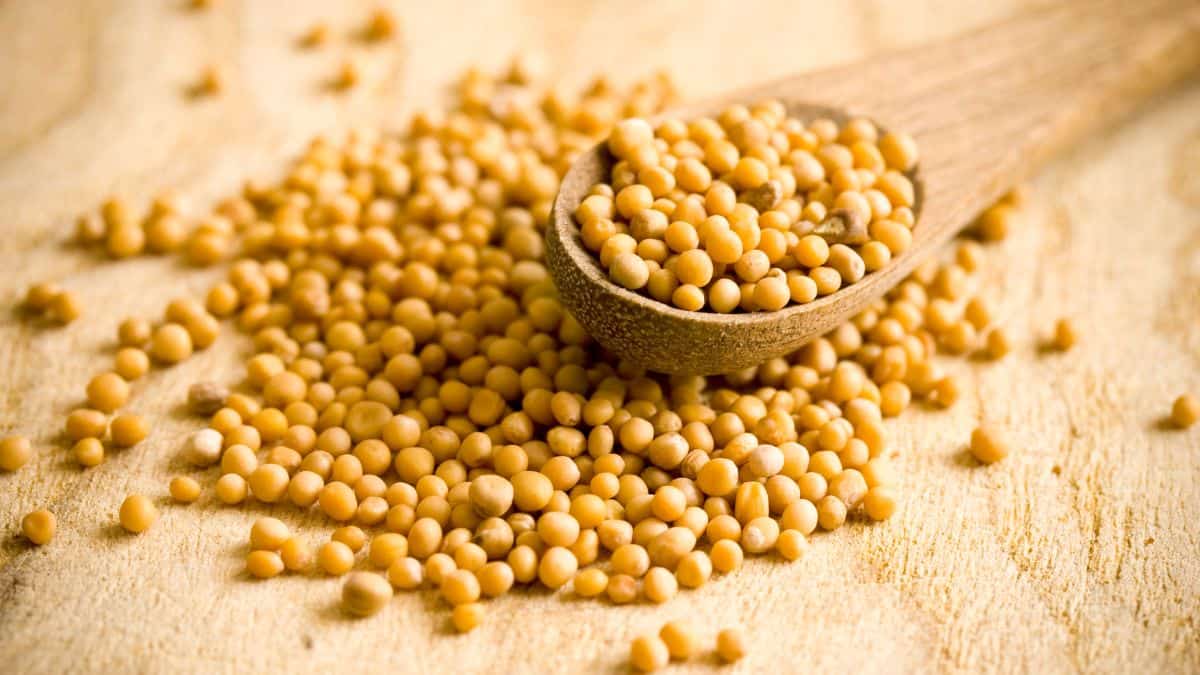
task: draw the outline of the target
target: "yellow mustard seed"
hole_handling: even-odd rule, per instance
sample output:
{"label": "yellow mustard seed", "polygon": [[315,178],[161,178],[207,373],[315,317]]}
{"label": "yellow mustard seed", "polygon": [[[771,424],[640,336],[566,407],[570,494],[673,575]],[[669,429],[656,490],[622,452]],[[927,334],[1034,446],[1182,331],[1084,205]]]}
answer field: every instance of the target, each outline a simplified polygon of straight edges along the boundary
{"label": "yellow mustard seed", "polygon": [[125,413],[113,418],[113,422],[109,424],[108,432],[113,439],[114,446],[121,448],[130,448],[145,440],[146,435],[150,435],[150,429],[143,418],[134,414]]}
{"label": "yellow mustard seed", "polygon": [[1195,424],[1200,418],[1200,399],[1191,394],[1182,394],[1173,402],[1170,418],[1173,424],[1180,429],[1185,429]]}
{"label": "yellow mustard seed", "polygon": [[317,554],[317,563],[323,571],[332,576],[340,576],[348,573],[354,567],[355,555],[349,546],[339,541],[332,540],[319,547]]}
{"label": "yellow mustard seed", "polygon": [[174,323],[167,323],[156,329],[153,333],[151,339],[150,353],[157,360],[166,364],[176,364],[190,357],[194,348],[191,336],[184,326]]}
{"label": "yellow mustard seed", "polygon": [[198,500],[202,490],[201,486],[195,479],[185,476],[176,476],[170,481],[169,488],[169,492],[172,498],[178,503],[187,504],[193,503]]}
{"label": "yellow mustard seed", "polygon": [[34,545],[41,546],[49,543],[55,535],[57,527],[56,517],[50,511],[42,509],[32,512],[23,517],[21,524],[22,534]]}
{"label": "yellow mustard seed", "polygon": [[307,570],[312,564],[312,553],[306,542],[299,537],[293,536],[284,541],[279,550],[280,557],[287,570],[299,572]]}
{"label": "yellow mustard seed", "polygon": [[271,517],[264,517],[256,520],[253,524],[250,531],[250,547],[254,550],[278,551],[291,536],[288,526],[278,519]]}
{"label": "yellow mustard seed", "polygon": [[355,572],[348,575],[342,587],[342,607],[345,612],[356,617],[366,617],[376,614],[386,606],[393,596],[392,586],[380,575],[368,572]]}
{"label": "yellow mustard seed", "polygon": [[220,477],[213,488],[217,497],[222,503],[229,505],[233,505],[242,503],[248,495],[249,491],[246,481],[242,476],[234,473],[228,473]]}
{"label": "yellow mustard seed", "polygon": [[659,636],[666,645],[671,658],[675,660],[686,661],[698,655],[702,648],[698,630],[689,622],[682,619],[666,622],[660,630]]}
{"label": "yellow mustard seed", "polygon": [[114,359],[114,371],[116,375],[127,381],[139,379],[149,371],[150,363],[148,355],[142,349],[126,347],[119,350]]}
{"label": "yellow mustard seed", "polygon": [[28,439],[21,436],[9,436],[0,440],[0,470],[12,472],[17,470],[29,462],[33,455],[32,445]]}
{"label": "yellow mustard seed", "polygon": [[598,596],[605,591],[609,581],[609,577],[602,570],[593,567],[579,571],[575,576],[573,587],[576,594],[580,596],[589,598]]}
{"label": "yellow mustard seed", "polygon": [[158,510],[150,499],[140,494],[131,494],[123,502],[119,510],[119,521],[122,527],[127,531],[134,534],[140,534],[149,529],[158,519]]}
{"label": "yellow mustard seed", "polygon": [[252,576],[259,579],[265,579],[277,576],[286,568],[278,552],[266,550],[253,550],[247,555],[246,564],[247,572]]}
{"label": "yellow mustard seed", "polygon": [[989,464],[999,461],[1009,455],[1011,444],[999,428],[992,426],[982,426],[977,428],[972,432],[969,446],[971,454],[981,463]]}
{"label": "yellow mustard seed", "polygon": [[653,672],[666,667],[670,660],[670,652],[666,643],[657,635],[638,636],[633,640],[630,650],[630,662],[634,668],[642,672]]}
{"label": "yellow mustard seed", "polygon": [[485,612],[482,603],[476,602],[466,603],[455,606],[452,612],[452,622],[456,630],[461,633],[469,632],[475,629],[482,623]]}
{"label": "yellow mustard seed", "polygon": [[48,310],[48,315],[55,320],[63,324],[70,323],[77,319],[82,313],[83,309],[82,302],[74,292],[70,291],[61,291],[52,298]]}
{"label": "yellow mustard seed", "polygon": [[407,556],[408,549],[407,540],[403,535],[391,532],[378,534],[371,540],[368,553],[368,559],[371,564],[380,569],[387,569],[398,560]]}
{"label": "yellow mustard seed", "polygon": [[725,663],[733,663],[743,658],[747,651],[746,639],[743,631],[737,627],[724,629],[718,632],[716,642],[716,652]]}
{"label": "yellow mustard seed", "polygon": [[417,558],[405,557],[397,560],[388,568],[388,581],[394,587],[401,590],[412,590],[420,587],[424,578],[424,570]]}
{"label": "yellow mustard seed", "polygon": [[722,573],[730,573],[740,568],[744,558],[742,549],[738,542],[732,539],[722,539],[713,544],[710,554],[712,565],[715,570]]}
{"label": "yellow mustard seed", "polygon": [[542,556],[537,568],[537,577],[544,585],[551,589],[558,589],[572,579],[578,570],[578,562],[574,555],[569,549],[559,546],[555,546],[547,549]]}
{"label": "yellow mustard seed", "polygon": [[1078,329],[1074,321],[1069,318],[1062,318],[1055,323],[1053,339],[1054,348],[1064,351],[1071,349],[1078,341]]}
{"label": "yellow mustard seed", "polygon": [[56,284],[48,282],[44,282],[31,285],[27,290],[24,299],[24,307],[31,312],[42,312],[49,309],[54,298],[61,293],[61,290]]}
{"label": "yellow mustard seed", "polygon": [[477,601],[481,594],[479,582],[475,575],[468,570],[458,569],[451,572],[441,580],[441,593],[443,598],[453,606]]}
{"label": "yellow mustard seed", "polygon": [[103,462],[105,458],[105,453],[103,445],[99,439],[93,438],[83,438],[76,442],[72,448],[72,453],[77,463],[86,468],[97,466]]}

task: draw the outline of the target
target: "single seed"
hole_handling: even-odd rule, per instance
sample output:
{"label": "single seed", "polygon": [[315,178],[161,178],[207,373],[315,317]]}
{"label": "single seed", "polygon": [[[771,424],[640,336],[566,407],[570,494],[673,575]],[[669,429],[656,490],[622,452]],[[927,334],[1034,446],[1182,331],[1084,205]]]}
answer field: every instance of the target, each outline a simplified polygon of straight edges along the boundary
{"label": "single seed", "polygon": [[83,438],[76,442],[72,449],[73,456],[77,462],[84,467],[92,467],[97,466],[103,462],[105,457],[105,452],[101,441],[95,438]]}
{"label": "single seed", "polygon": [[670,660],[670,652],[665,642],[657,635],[635,637],[631,645],[630,661],[634,668],[642,672],[654,672],[667,666]]}
{"label": "single seed", "polygon": [[223,407],[230,393],[228,388],[214,382],[199,382],[190,386],[188,390],[188,408],[194,414],[204,416],[212,415]]}
{"label": "single seed", "polygon": [[1071,349],[1078,342],[1078,330],[1073,320],[1069,318],[1058,319],[1055,325],[1053,341],[1055,348],[1063,351]]}
{"label": "single seed", "polygon": [[49,510],[38,510],[25,515],[21,522],[22,534],[34,545],[41,546],[49,543],[56,533],[56,518]]}
{"label": "single seed", "polygon": [[177,502],[185,504],[195,503],[201,494],[201,486],[196,480],[190,477],[182,476],[177,476],[170,481],[169,488],[169,492],[172,498]]}
{"label": "single seed", "polygon": [[1200,399],[1191,394],[1183,394],[1174,401],[1170,417],[1174,425],[1181,429],[1185,429],[1195,424],[1200,417]]}
{"label": "single seed", "polygon": [[252,576],[259,579],[265,579],[274,577],[281,573],[285,567],[280,555],[276,551],[260,550],[253,550],[247,555],[246,566],[247,572]]}
{"label": "single seed", "polygon": [[140,494],[131,494],[123,502],[119,511],[119,520],[122,527],[127,531],[134,534],[140,534],[149,529],[158,520],[158,511],[150,499]]}
{"label": "single seed", "polygon": [[53,297],[48,308],[48,313],[50,317],[59,322],[64,324],[72,322],[82,314],[82,303],[74,292],[68,291],[62,291]]}
{"label": "single seed", "polygon": [[671,658],[683,661],[688,660],[699,654],[701,650],[700,638],[698,632],[692,624],[686,621],[676,620],[665,623],[660,630],[659,636],[666,645]]}
{"label": "single seed", "polygon": [[980,426],[972,432],[970,442],[970,452],[981,463],[990,464],[1001,460],[1010,454],[1010,443],[1004,435],[998,428],[990,426]]}
{"label": "single seed", "polygon": [[483,605],[478,602],[472,602],[455,606],[452,612],[452,622],[456,630],[462,633],[469,632],[477,627],[482,623],[485,612]]}
{"label": "single seed", "polygon": [[276,551],[280,549],[285,541],[289,539],[291,535],[288,526],[281,521],[271,516],[257,519],[253,524],[250,533],[250,543],[252,550],[259,550]]}
{"label": "single seed", "polygon": [[394,595],[391,585],[380,575],[367,572],[354,572],[347,577],[342,589],[342,606],[344,611],[353,616],[364,617],[374,615],[384,608]]}
{"label": "single seed", "polygon": [[32,446],[28,439],[20,436],[8,436],[0,441],[0,470],[12,472],[17,470],[29,462],[33,455]]}
{"label": "single seed", "polygon": [[113,445],[119,448],[128,448],[136,445],[146,438],[149,432],[148,425],[142,417],[132,414],[123,414],[113,417],[110,426],[110,432]]}
{"label": "single seed", "polygon": [[717,633],[716,650],[721,659],[727,663],[733,663],[743,658],[747,651],[745,635],[740,628],[726,628]]}
{"label": "single seed", "polygon": [[322,570],[332,576],[340,576],[346,574],[354,567],[354,552],[344,543],[337,541],[328,541],[318,549],[317,561]]}

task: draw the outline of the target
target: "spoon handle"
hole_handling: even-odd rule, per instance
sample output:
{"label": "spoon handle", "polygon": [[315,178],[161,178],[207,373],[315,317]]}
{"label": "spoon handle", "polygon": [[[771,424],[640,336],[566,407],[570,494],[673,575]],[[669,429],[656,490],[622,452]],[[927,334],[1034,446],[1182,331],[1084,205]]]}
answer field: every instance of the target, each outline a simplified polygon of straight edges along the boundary
{"label": "spoon handle", "polygon": [[851,65],[803,75],[760,88],[799,100],[821,99],[870,116],[886,126],[914,134],[920,146],[924,201],[911,258],[923,258],[922,251],[940,245],[1016,182],[1024,178],[1051,155],[1125,117],[1154,94],[1198,71],[1200,67],[1200,3],[1195,0],[1076,0],[1018,16],[946,42],[885,55]]}

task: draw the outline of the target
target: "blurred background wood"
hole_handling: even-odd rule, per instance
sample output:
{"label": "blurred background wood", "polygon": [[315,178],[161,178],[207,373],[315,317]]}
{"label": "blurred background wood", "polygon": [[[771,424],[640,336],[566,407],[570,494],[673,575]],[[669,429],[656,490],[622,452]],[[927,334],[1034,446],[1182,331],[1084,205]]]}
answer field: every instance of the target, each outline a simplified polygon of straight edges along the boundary
{"label": "blurred background wood", "polygon": [[[963,402],[947,413],[917,410],[890,424],[906,499],[897,517],[877,527],[858,523],[815,539],[810,556],[794,565],[765,559],[662,606],[615,607],[528,591],[489,604],[485,625],[467,637],[450,635],[447,610],[430,593],[402,595],[376,618],[353,622],[339,614],[337,580],[288,576],[256,584],[242,574],[248,524],[267,508],[168,507],[156,528],[136,539],[115,530],[117,508],[129,491],[164,496],[180,440],[197,423],[180,412],[187,385],[203,375],[234,379],[243,343],[229,337],[193,361],[140,383],[132,408],[156,420],[150,440],[85,473],[75,467],[57,434],[88,378],[110,356],[116,323],[126,315],[156,316],[169,298],[205,288],[212,275],[150,257],[112,264],[65,245],[75,216],[116,192],[142,203],[163,188],[177,188],[198,212],[251,176],[272,176],[315,133],[366,125],[395,126],[408,112],[444,101],[447,84],[469,65],[500,68],[520,49],[544,55],[552,73],[575,85],[602,71],[623,78],[668,68],[690,99],[952,35],[1021,10],[1021,2],[633,2],[391,3],[403,23],[398,41],[369,48],[351,39],[376,2],[220,0],[200,13],[181,0],[0,2],[0,263],[8,273],[0,280],[0,433],[23,433],[36,440],[37,461],[0,479],[0,666],[6,672],[292,670],[355,667],[410,671],[570,672],[625,669],[629,639],[675,617],[698,616],[709,629],[743,623],[752,637],[751,652],[735,671],[1178,672],[1200,670],[1200,487],[1200,430],[1173,432],[1160,425],[1176,394],[1200,388],[1200,87],[1194,84],[1156,102],[1145,115],[1052,164],[1038,179],[1022,226],[988,255],[983,282],[1018,341],[1013,355],[1000,364],[947,362],[969,382]],[[17,320],[10,311],[29,282],[55,279],[85,299],[85,318],[62,330]],[[963,453],[967,435],[980,418],[1010,425],[1020,451],[993,467],[979,468]],[[53,544],[34,551],[16,536],[22,513],[50,507],[60,520]],[[1075,316],[1083,339],[1069,355],[1045,355],[1037,347],[1057,316]],[[327,86],[351,53],[367,64],[362,86],[343,96]],[[227,91],[214,99],[190,99],[185,93],[211,64],[227,73]],[[319,19],[329,22],[336,38],[324,50],[299,51],[295,41]],[[277,509],[316,543],[330,530],[324,521]]]}

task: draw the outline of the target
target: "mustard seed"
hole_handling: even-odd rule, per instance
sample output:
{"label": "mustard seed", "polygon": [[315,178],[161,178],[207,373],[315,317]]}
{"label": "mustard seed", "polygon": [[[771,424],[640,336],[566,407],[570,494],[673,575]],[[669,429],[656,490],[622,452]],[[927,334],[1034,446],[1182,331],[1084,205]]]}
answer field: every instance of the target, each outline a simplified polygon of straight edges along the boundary
{"label": "mustard seed", "polygon": [[123,414],[113,417],[110,426],[110,432],[113,445],[120,448],[127,448],[136,445],[146,438],[149,432],[148,425],[142,417],[132,414]]}
{"label": "mustard seed", "polygon": [[122,527],[127,531],[134,534],[141,534],[150,528],[158,519],[158,512],[151,499],[139,494],[131,494],[123,502],[119,511],[119,520]]}
{"label": "mustard seed", "polygon": [[665,603],[676,595],[678,590],[678,582],[674,574],[664,567],[652,567],[645,574],[643,578],[643,592],[647,599],[657,604]]}
{"label": "mustard seed", "polygon": [[577,571],[578,562],[571,550],[558,546],[547,548],[539,563],[537,575],[539,580],[550,589],[558,589],[573,578]]}
{"label": "mustard seed", "polygon": [[312,554],[306,543],[300,537],[289,537],[280,547],[279,554],[285,568],[290,571],[299,572],[307,570],[312,565]]}
{"label": "mustard seed", "polygon": [[999,461],[1010,454],[1010,444],[1006,437],[998,428],[990,426],[980,426],[972,432],[969,445],[971,454],[981,463],[990,464]]}
{"label": "mustard seed", "polygon": [[726,628],[717,633],[716,650],[721,659],[727,663],[733,663],[743,658],[747,651],[745,634],[738,628]]}
{"label": "mustard seed", "polygon": [[250,547],[254,550],[278,551],[291,536],[289,528],[281,521],[272,517],[266,517],[256,520],[252,525],[250,533]]}
{"label": "mustard seed", "polygon": [[452,622],[456,629],[461,633],[469,632],[477,627],[482,623],[485,611],[483,605],[477,602],[456,605],[452,612]]}
{"label": "mustard seed", "polygon": [[1078,330],[1074,321],[1069,318],[1062,318],[1057,321],[1054,329],[1053,344],[1055,348],[1064,351],[1071,349],[1078,341]]}
{"label": "mustard seed", "polygon": [[103,462],[105,457],[105,452],[102,443],[97,438],[83,438],[76,442],[72,449],[72,453],[77,463],[84,467],[92,467],[97,466]]}
{"label": "mustard seed", "polygon": [[247,573],[258,579],[265,579],[277,576],[286,568],[278,552],[265,550],[253,550],[247,555],[246,564]]}
{"label": "mustard seed", "polygon": [[356,617],[367,617],[375,614],[382,610],[392,598],[393,592],[391,585],[381,576],[367,572],[355,572],[347,576],[342,588],[342,607],[345,612]]}
{"label": "mustard seed", "polygon": [[233,505],[242,503],[248,495],[249,489],[245,479],[240,475],[233,473],[228,473],[220,477],[217,481],[214,487],[215,493],[220,501],[228,505]]}
{"label": "mustard seed", "polygon": [[12,472],[17,470],[29,462],[33,455],[32,446],[28,439],[20,436],[8,436],[0,441],[0,470]]}
{"label": "mustard seed", "polygon": [[172,498],[177,502],[184,504],[189,504],[197,501],[201,493],[201,486],[195,479],[184,476],[177,476],[170,481],[169,488],[169,492]]}
{"label": "mustard seed", "polygon": [[1173,404],[1170,419],[1175,426],[1181,429],[1185,429],[1195,424],[1200,417],[1200,399],[1193,395],[1189,394],[1183,394],[1176,399]]}
{"label": "mustard seed", "polygon": [[579,571],[575,576],[573,587],[576,594],[582,597],[596,597],[605,591],[609,581],[608,575],[598,568],[590,568]]}
{"label": "mustard seed", "polygon": [[659,636],[666,645],[671,658],[675,660],[686,661],[698,655],[702,649],[698,632],[691,623],[682,620],[668,621],[660,630]]}
{"label": "mustard seed", "polygon": [[388,569],[388,580],[395,588],[403,590],[410,590],[418,588],[423,583],[424,571],[418,559],[407,557],[397,559]]}
{"label": "mustard seed", "polygon": [[42,509],[32,512],[23,517],[21,524],[22,534],[33,544],[39,546],[49,543],[55,535],[57,527],[56,518],[50,511]]}
{"label": "mustard seed", "polygon": [[666,667],[670,660],[670,652],[666,643],[657,635],[635,637],[631,645],[630,661],[634,668],[642,672],[653,672]]}
{"label": "mustard seed", "polygon": [[355,557],[354,552],[344,543],[332,540],[319,547],[317,554],[317,563],[324,572],[332,576],[340,576],[348,573],[353,568]]}
{"label": "mustard seed", "polygon": [[70,291],[61,291],[54,296],[51,300],[48,309],[48,315],[55,320],[64,324],[72,322],[80,316],[83,310],[82,303],[76,294]]}

